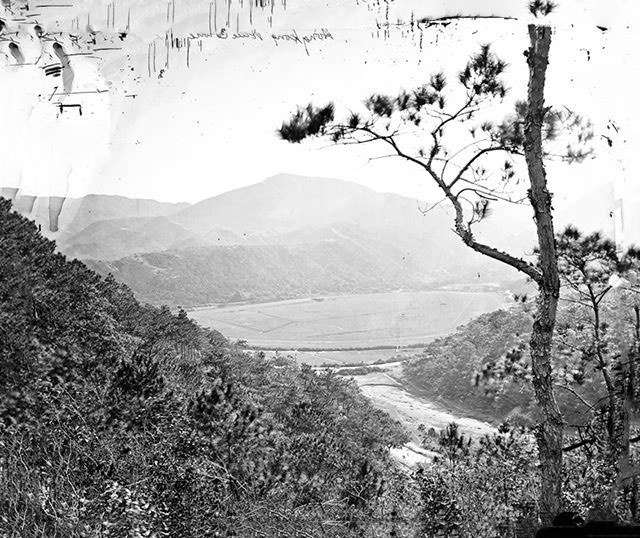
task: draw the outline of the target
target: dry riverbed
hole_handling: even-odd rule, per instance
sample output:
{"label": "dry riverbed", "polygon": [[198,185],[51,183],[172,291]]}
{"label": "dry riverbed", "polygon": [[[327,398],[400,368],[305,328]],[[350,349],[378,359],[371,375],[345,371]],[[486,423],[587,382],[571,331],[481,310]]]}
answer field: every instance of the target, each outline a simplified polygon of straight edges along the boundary
{"label": "dry riverbed", "polygon": [[[401,423],[411,435],[412,441],[400,449],[392,449],[392,456],[403,465],[411,467],[431,460],[433,453],[420,448],[420,435],[417,428],[422,424],[426,429],[433,428],[437,431],[444,429],[450,422],[456,422],[463,433],[476,438],[495,431],[494,427],[488,423],[475,419],[456,415],[446,409],[441,405],[414,394],[405,389],[402,383],[402,362],[394,362],[377,366],[385,371],[372,373],[365,375],[358,375],[352,376],[364,394],[370,399],[374,406],[385,411],[393,418]],[[341,372],[348,373],[349,368],[342,367]]]}

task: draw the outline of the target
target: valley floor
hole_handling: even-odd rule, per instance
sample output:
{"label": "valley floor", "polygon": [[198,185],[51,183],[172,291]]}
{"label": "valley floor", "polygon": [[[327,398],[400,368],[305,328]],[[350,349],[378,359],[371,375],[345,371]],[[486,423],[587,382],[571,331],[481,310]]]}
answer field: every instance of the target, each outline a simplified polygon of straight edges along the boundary
{"label": "valley floor", "polygon": [[308,348],[327,349],[380,348],[421,344],[451,333],[458,327],[481,314],[502,308],[506,303],[506,294],[496,291],[469,291],[434,290],[430,291],[403,291],[342,295],[262,303],[234,305],[193,310],[189,312],[190,317],[202,325],[214,328],[232,339],[241,339],[256,347],[292,349]]}

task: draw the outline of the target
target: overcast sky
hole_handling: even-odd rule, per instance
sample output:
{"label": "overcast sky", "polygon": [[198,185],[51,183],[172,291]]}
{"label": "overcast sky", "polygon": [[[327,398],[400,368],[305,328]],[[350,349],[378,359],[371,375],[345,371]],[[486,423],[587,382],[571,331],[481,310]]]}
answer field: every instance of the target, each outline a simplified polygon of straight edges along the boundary
{"label": "overcast sky", "polygon": [[[263,39],[225,39],[197,35],[209,33],[209,25],[226,26],[228,1],[217,1],[217,15],[206,0],[176,0],[175,5],[147,0],[108,2],[75,0],[73,8],[42,8],[29,21],[38,21],[50,35],[43,41],[33,38],[33,27],[13,22],[5,32],[19,32],[9,38],[19,43],[27,65],[17,66],[7,39],[1,43],[0,105],[5,123],[0,139],[6,156],[0,165],[2,186],[19,187],[23,193],[81,195],[88,193],[109,193],[171,201],[195,201],[284,172],[353,180],[379,190],[430,200],[436,195],[420,172],[396,160],[369,160],[380,153],[376,148],[328,147],[326,141],[292,146],[278,139],[276,129],[298,104],[335,100],[340,110],[354,106],[373,91],[392,92],[419,84],[440,68],[453,76],[481,43],[491,42],[496,52],[510,64],[506,77],[514,97],[525,95],[527,71],[522,52],[528,47],[526,1],[424,0],[367,1],[363,0],[288,0],[274,4],[273,27],[268,20],[270,9],[249,8],[251,0],[230,0],[230,29],[250,30],[249,16]],[[570,107],[592,118],[597,134],[613,138],[612,148],[601,137],[596,158],[578,166],[550,165],[550,182],[560,196],[570,196],[577,185],[583,194],[603,183],[626,179],[626,188],[634,194],[637,171],[634,152],[638,146],[637,67],[640,63],[637,24],[640,9],[632,0],[563,0],[550,22],[555,26],[548,80],[547,103]],[[375,24],[388,18],[392,20],[457,14],[500,15],[517,20],[473,20],[425,29],[421,48],[418,34],[394,27],[386,40]],[[95,33],[96,48],[113,49],[71,57],[73,94],[61,96],[63,77],[43,76],[43,67],[58,62],[51,45],[58,39],[67,53],[89,50],[72,46],[69,33],[88,39],[89,30]],[[333,37],[303,45],[271,38],[271,33],[308,35],[325,27]],[[171,49],[166,70],[166,31],[177,37],[197,36],[190,40],[188,68],[186,48]],[[82,116],[71,106],[60,110],[54,103],[82,105]],[[117,34],[128,26],[130,30],[124,41]]]}

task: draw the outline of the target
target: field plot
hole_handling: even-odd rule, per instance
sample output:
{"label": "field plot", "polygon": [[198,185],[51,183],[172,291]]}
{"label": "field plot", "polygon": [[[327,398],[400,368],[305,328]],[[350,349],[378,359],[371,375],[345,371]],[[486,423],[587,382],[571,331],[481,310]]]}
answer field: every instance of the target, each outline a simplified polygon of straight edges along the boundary
{"label": "field plot", "polygon": [[291,349],[306,347],[323,349],[332,348],[399,346],[426,342],[436,337],[450,333],[459,325],[483,313],[498,309],[505,304],[505,295],[495,292],[422,291],[418,292],[395,292],[351,295],[210,308],[191,312],[190,316],[202,325],[217,329],[229,338],[246,340],[250,345]]}

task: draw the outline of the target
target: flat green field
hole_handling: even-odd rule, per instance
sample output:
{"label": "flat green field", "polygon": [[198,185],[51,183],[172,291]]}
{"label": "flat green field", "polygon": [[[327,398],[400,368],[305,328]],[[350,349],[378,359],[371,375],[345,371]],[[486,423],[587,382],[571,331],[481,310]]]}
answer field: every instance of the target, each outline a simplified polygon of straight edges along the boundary
{"label": "flat green field", "polygon": [[406,292],[401,291],[382,293],[336,296],[209,308],[192,311],[188,314],[201,325],[217,329],[229,338],[246,340],[252,346],[276,347],[288,349],[296,349],[305,347],[318,349],[387,346],[398,346],[423,343],[450,333],[458,326],[483,313],[498,309],[505,304],[505,295],[496,292],[436,291]]}

